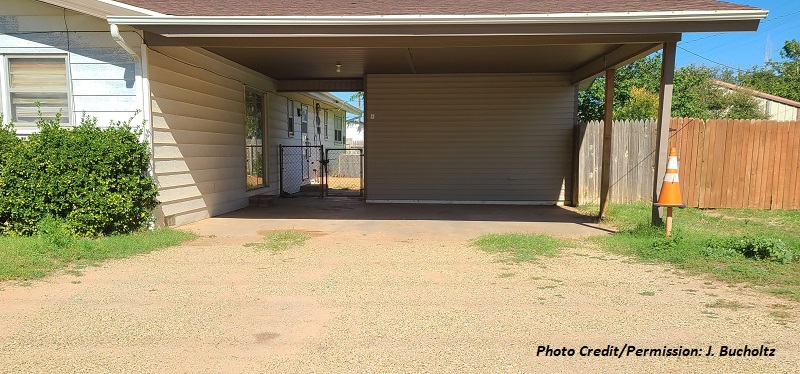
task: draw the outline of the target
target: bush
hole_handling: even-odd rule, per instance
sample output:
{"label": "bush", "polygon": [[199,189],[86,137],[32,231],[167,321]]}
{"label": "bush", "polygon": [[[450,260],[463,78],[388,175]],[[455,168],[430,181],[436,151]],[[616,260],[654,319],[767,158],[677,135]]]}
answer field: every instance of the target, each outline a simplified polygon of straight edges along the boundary
{"label": "bush", "polygon": [[766,260],[777,262],[784,264],[800,259],[794,249],[786,245],[781,239],[764,236],[746,236],[740,237],[730,238],[726,240],[714,240],[709,242],[706,247],[705,252],[707,256],[718,257],[732,256],[738,254],[751,259]]}
{"label": "bush", "polygon": [[[149,158],[149,146],[139,141],[141,129],[131,127],[130,122],[112,122],[109,128],[101,129],[96,127],[96,119],[84,116],[80,125],[72,129],[61,129],[58,120],[39,120],[39,133],[29,136],[28,141],[16,142],[5,151],[5,160],[0,167],[0,233],[7,235],[40,235],[43,227],[52,227],[52,220],[62,222],[66,231],[76,236],[94,236],[129,233],[143,227],[150,219],[152,210],[157,206],[157,189],[153,179],[148,176]],[[46,219],[43,226],[39,223],[48,216],[53,218]]]}
{"label": "bush", "polygon": [[6,153],[8,153],[11,149],[15,148],[20,141],[16,134],[14,129],[13,124],[3,124],[3,116],[0,112],[0,167],[1,167],[6,158]]}

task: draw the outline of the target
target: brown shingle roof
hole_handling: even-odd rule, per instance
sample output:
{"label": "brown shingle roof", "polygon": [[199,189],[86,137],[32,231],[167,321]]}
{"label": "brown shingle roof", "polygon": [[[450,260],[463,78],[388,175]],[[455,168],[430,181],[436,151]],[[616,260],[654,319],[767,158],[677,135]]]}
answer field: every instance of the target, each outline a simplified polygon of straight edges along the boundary
{"label": "brown shingle roof", "polygon": [[509,0],[305,0],[274,1],[252,0],[117,0],[124,3],[166,14],[182,16],[350,16],[373,15],[473,15],[581,13],[629,12],[686,11],[753,10],[757,8],[714,0]]}

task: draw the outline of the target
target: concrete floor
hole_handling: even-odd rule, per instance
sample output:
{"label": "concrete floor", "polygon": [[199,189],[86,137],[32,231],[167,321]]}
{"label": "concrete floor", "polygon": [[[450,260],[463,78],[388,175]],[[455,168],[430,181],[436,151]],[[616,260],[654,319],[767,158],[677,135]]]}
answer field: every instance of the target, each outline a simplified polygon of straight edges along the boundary
{"label": "concrete floor", "polygon": [[347,230],[359,232],[365,235],[383,234],[395,237],[435,237],[439,239],[466,239],[489,233],[523,232],[575,237],[582,237],[607,233],[608,229],[599,227],[592,218],[579,214],[571,207],[547,206],[480,205],[386,204],[368,204],[359,199],[347,198],[285,198],[275,200],[275,205],[268,207],[251,207],[181,227],[203,235],[230,236],[256,236],[258,231],[293,229],[332,232]]}

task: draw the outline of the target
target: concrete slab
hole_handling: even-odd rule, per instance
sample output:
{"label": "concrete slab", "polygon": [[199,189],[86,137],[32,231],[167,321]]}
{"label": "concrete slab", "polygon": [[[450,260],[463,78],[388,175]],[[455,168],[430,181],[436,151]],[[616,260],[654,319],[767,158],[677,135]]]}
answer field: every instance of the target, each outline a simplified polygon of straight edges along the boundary
{"label": "concrete slab", "polygon": [[582,237],[607,233],[609,231],[595,224],[592,218],[577,213],[573,208],[554,206],[471,205],[391,204],[368,204],[361,200],[349,198],[288,198],[276,200],[274,206],[265,208],[251,207],[181,227],[203,235],[232,236],[259,236],[258,231],[293,229],[330,232],[355,232],[364,235],[382,235],[413,238],[426,237],[461,240],[489,233],[525,232],[574,237]]}

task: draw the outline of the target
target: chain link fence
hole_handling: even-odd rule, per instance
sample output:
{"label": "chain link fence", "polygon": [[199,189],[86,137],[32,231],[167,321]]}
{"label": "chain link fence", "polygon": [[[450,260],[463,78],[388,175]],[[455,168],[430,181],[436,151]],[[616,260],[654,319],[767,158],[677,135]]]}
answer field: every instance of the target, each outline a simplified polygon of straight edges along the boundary
{"label": "chain link fence", "polygon": [[363,196],[363,149],[326,149],[327,171],[327,183],[326,194],[329,196],[351,196],[358,197]]}

